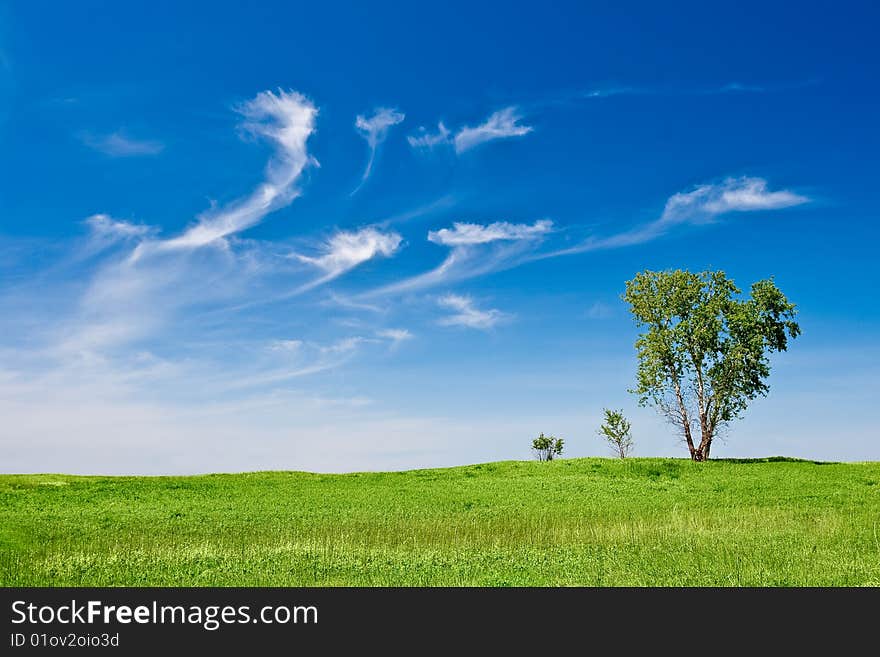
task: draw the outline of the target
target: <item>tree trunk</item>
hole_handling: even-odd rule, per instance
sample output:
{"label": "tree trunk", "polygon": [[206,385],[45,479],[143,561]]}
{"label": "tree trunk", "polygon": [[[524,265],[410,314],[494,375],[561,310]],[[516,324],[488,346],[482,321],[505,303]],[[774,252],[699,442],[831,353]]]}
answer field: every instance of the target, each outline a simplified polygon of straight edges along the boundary
{"label": "tree trunk", "polygon": [[699,460],[696,456],[697,452],[692,440],[691,433],[689,425],[685,424],[684,429],[686,443],[692,460]]}
{"label": "tree trunk", "polygon": [[692,457],[694,461],[704,462],[709,460],[709,457],[712,440],[711,434],[703,434],[699,447],[693,452]]}
{"label": "tree trunk", "polygon": [[686,443],[690,453],[692,460],[701,460],[695,457],[696,453],[692,437],[690,422],[687,409],[678,379],[673,374],[673,380],[676,398],[679,408],[680,421],[683,431]]}

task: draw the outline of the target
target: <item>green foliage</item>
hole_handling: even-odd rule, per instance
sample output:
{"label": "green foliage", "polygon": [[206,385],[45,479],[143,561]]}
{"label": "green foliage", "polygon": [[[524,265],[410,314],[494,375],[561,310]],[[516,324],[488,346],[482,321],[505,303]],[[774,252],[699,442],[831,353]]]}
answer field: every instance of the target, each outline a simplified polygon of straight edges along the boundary
{"label": "green foliage", "polygon": [[634,447],[634,442],[631,435],[631,424],[625,417],[622,410],[616,410],[604,409],[604,422],[600,427],[598,432],[609,444],[617,456],[622,459],[627,457],[631,452]]}
{"label": "green foliage", "polygon": [[[742,414],[752,399],[769,391],[766,380],[770,373],[769,353],[787,350],[788,339],[800,334],[795,308],[770,279],[753,283],[749,299],[736,299],[741,292],[723,271],[692,272],[674,270],[660,272],[646,271],[627,282],[624,296],[639,326],[644,329],[636,343],[639,363],[636,392],[642,405],[653,404],[682,432],[694,460],[707,460],[713,437],[718,430]],[[696,426],[700,433],[700,445],[695,447],[692,435]]]}
{"label": "green foliage", "polygon": [[538,437],[533,440],[532,449],[536,457],[540,461],[552,461],[555,456],[561,455],[563,451],[564,441],[562,438],[557,438],[553,436],[545,436],[542,432]]}
{"label": "green foliage", "polygon": [[880,463],[728,462],[720,460],[698,465],[684,459],[568,459],[544,463],[519,461],[399,473],[357,473],[341,475],[277,472],[187,477],[79,477],[63,475],[0,475],[0,586],[642,586],[843,586],[880,585],[880,528]]}

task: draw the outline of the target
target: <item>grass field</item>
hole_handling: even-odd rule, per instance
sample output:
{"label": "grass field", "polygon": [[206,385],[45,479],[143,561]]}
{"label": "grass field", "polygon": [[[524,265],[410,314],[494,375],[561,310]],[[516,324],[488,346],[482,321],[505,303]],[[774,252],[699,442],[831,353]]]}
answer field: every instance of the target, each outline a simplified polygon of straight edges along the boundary
{"label": "grass field", "polygon": [[822,585],[880,586],[880,463],[830,464],[784,460],[692,462],[666,459],[568,459],[549,462],[503,462],[446,469],[337,475],[280,472],[184,477],[84,477],[61,475],[2,475],[0,481],[0,583],[6,586],[33,585],[292,585]]}

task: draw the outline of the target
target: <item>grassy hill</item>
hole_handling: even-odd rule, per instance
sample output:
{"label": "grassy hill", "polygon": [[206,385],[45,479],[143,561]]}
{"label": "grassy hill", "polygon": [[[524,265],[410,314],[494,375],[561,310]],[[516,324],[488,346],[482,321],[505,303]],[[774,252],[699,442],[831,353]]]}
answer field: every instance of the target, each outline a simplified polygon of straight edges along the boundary
{"label": "grassy hill", "polygon": [[279,472],[178,477],[85,477],[61,475],[0,475],[0,584],[9,585],[867,585],[880,586],[880,463],[825,464],[781,459],[695,463],[666,459],[566,459],[550,463],[502,462],[445,469],[337,475]]}

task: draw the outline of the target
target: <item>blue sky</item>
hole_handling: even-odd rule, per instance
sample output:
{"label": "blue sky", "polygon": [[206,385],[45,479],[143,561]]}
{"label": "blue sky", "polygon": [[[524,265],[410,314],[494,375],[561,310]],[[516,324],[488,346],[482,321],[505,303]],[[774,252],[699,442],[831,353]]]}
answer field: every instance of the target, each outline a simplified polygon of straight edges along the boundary
{"label": "blue sky", "polygon": [[770,275],[799,308],[803,335],[773,360],[772,391],[731,428],[712,456],[787,455],[840,460],[878,460],[878,315],[874,277],[878,197],[878,55],[873,32],[880,14],[867,3],[804,4],[794,13],[786,3],[647,3],[495,4],[287,3],[36,3],[0,3],[0,329],[0,471],[159,473],[288,469],[335,471],[421,467],[529,457],[529,440],[540,431],[563,436],[570,457],[608,453],[595,434],[603,406],[621,407],[632,417],[638,455],[686,455],[670,428],[626,391],[634,383],[636,329],[620,298],[625,281],[644,268],[723,268],[742,288]]}

